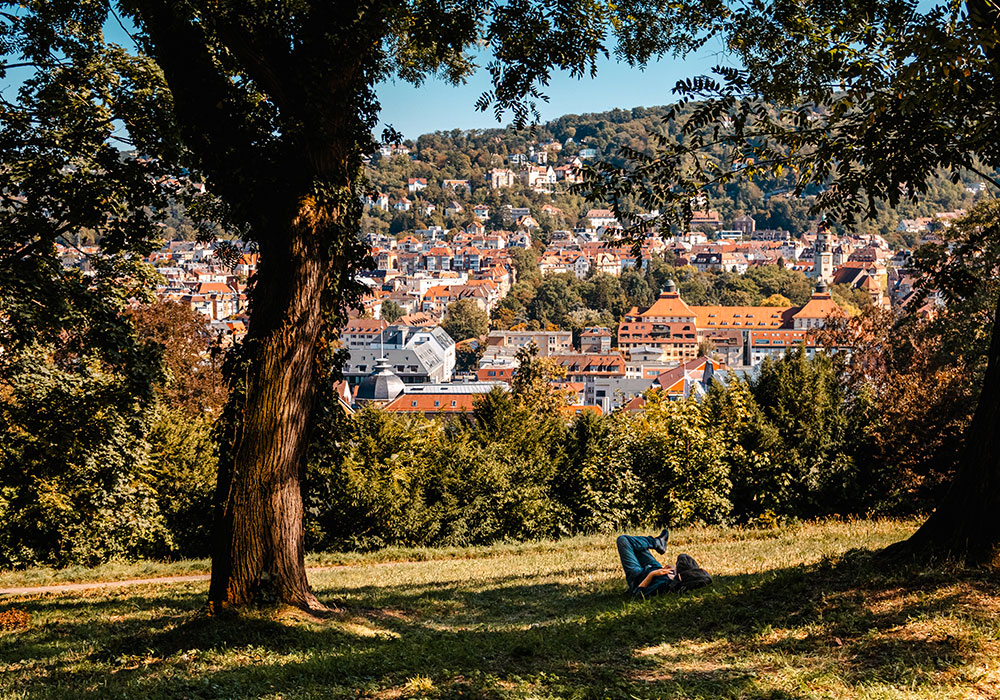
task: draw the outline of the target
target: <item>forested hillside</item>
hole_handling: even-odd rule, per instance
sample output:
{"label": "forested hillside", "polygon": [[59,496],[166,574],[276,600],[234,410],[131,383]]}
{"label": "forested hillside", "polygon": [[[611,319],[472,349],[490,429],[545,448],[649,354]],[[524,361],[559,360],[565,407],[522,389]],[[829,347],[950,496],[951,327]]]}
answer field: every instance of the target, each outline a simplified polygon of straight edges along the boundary
{"label": "forested hillside", "polygon": [[[405,195],[412,200],[435,204],[436,210],[429,214],[414,209],[407,212],[372,209],[364,221],[365,230],[393,233],[432,225],[457,226],[472,219],[472,211],[465,204],[510,205],[516,207],[531,207],[544,232],[574,225],[588,208],[601,203],[590,203],[560,182],[551,195],[534,192],[519,183],[509,189],[489,190],[483,176],[491,168],[512,167],[509,156],[529,153],[531,149],[548,151],[549,164],[564,163],[579,155],[582,149],[594,149],[597,159],[621,164],[620,148],[650,151],[657,135],[678,138],[677,122],[664,122],[668,107],[634,108],[582,115],[568,114],[530,129],[503,128],[462,131],[435,132],[404,143],[411,153],[388,157],[374,156],[368,170],[373,191],[387,194],[393,203]],[[717,187],[707,192],[710,207],[719,211],[725,222],[743,213],[754,215],[758,228],[782,228],[797,234],[809,229],[811,197],[795,198],[788,195],[793,181],[787,179],[746,182]],[[859,224],[858,228],[883,234],[898,246],[914,243],[895,232],[899,219],[930,215],[935,212],[971,206],[974,196],[968,187],[978,181],[972,176],[957,184],[940,177],[930,185],[927,196],[919,204],[903,204],[895,213],[884,208],[876,219]],[[442,179],[470,180],[471,193],[440,188]],[[408,178],[427,178],[428,188],[415,195],[406,191]],[[458,215],[446,216],[443,208],[454,199],[466,209]],[[550,203],[562,211],[562,218],[543,215],[540,207]],[[486,224],[488,229],[501,229],[510,224],[495,216]]]}

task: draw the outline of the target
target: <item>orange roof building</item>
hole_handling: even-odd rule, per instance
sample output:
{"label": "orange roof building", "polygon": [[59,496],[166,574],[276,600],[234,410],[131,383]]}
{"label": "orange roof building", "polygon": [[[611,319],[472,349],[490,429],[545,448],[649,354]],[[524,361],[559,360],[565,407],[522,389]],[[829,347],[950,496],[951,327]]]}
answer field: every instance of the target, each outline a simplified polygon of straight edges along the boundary
{"label": "orange roof building", "polygon": [[793,316],[795,329],[799,330],[804,329],[819,328],[823,326],[828,318],[841,316],[845,315],[844,311],[834,302],[825,282],[820,282],[807,304],[797,311]]}
{"label": "orange roof building", "polygon": [[696,314],[681,298],[672,279],[651,307],[640,313],[634,307],[625,317],[635,316],[637,320],[653,323],[696,323]]}
{"label": "orange roof building", "polygon": [[688,322],[680,323],[660,323],[656,324],[647,322],[623,320],[619,325],[618,334],[618,346],[620,350],[630,350],[642,347],[654,347],[660,350],[665,361],[683,361],[696,358],[699,339],[698,329],[695,323]]}
{"label": "orange roof building", "polygon": [[[634,308],[625,315],[618,328],[618,349],[631,352],[651,348],[659,348],[667,361],[685,362],[697,358],[702,340],[725,340],[724,356],[731,365],[755,365],[764,356],[777,356],[771,349],[792,347],[805,339],[805,332],[823,327],[828,319],[846,314],[833,299],[825,283],[820,282],[809,301],[802,307],[726,306],[688,306],[681,298],[672,280],[652,306],[641,312]],[[786,343],[785,332],[796,334],[794,339]],[[730,337],[727,332],[739,333],[741,338]],[[815,349],[817,344],[811,343],[809,347]],[[765,333],[778,333],[771,337]]]}
{"label": "orange roof building", "polygon": [[396,413],[416,414],[421,413],[428,417],[452,415],[458,415],[472,411],[475,404],[475,398],[498,388],[503,391],[507,390],[506,384],[492,381],[463,384],[433,384],[411,385],[401,394],[390,402],[383,406],[383,410]]}
{"label": "orange roof building", "polygon": [[566,369],[568,381],[584,381],[586,377],[605,376],[619,376],[624,377],[626,373],[626,363],[621,354],[600,355],[596,354],[569,354],[565,355],[553,355],[552,359]]}
{"label": "orange roof building", "polygon": [[384,411],[396,413],[421,413],[427,416],[446,414],[454,414],[473,411],[475,394],[408,394],[404,393],[383,407]]}
{"label": "orange roof building", "polygon": [[712,328],[765,329],[776,329],[791,325],[797,307],[763,307],[741,306],[701,306],[693,308],[697,315],[696,324],[699,330]]}
{"label": "orange roof building", "polygon": [[226,284],[221,282],[201,282],[195,291],[196,294],[204,295],[211,294],[233,294],[234,290]]}

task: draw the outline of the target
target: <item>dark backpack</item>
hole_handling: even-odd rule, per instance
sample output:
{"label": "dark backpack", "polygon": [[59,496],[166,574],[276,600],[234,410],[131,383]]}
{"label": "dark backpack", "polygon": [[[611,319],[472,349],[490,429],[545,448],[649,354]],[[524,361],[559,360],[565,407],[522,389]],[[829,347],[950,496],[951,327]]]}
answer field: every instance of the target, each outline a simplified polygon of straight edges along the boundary
{"label": "dark backpack", "polygon": [[711,577],[706,570],[700,567],[694,558],[686,554],[680,554],[677,558],[675,566],[675,570],[679,579],[681,584],[677,590],[681,591],[694,589],[710,585],[712,581]]}

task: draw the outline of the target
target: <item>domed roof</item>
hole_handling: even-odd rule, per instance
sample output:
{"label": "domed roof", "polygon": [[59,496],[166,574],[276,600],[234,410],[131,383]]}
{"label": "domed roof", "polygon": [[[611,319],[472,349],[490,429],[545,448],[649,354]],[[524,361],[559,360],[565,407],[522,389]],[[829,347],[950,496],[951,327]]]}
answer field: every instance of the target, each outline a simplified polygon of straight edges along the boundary
{"label": "domed roof", "polygon": [[371,374],[364,378],[358,387],[354,400],[359,403],[367,403],[371,402],[382,403],[391,401],[404,392],[405,384],[391,369],[387,358],[380,358],[376,363]]}

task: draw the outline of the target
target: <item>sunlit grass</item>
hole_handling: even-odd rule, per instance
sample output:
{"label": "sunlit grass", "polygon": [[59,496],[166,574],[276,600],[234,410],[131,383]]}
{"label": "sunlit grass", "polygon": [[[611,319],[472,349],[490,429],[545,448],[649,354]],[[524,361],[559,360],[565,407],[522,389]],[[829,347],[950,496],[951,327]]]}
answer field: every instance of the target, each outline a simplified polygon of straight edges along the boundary
{"label": "sunlit grass", "polygon": [[[680,529],[672,535],[672,544],[679,546],[692,542],[702,545],[732,545],[724,552],[726,561],[738,564],[743,572],[758,571],[763,562],[752,563],[745,560],[740,542],[750,539],[794,540],[799,532],[809,531],[809,552],[801,552],[791,545],[782,549],[783,555],[794,561],[805,562],[804,556],[814,555],[821,551],[842,551],[844,538],[850,538],[852,547],[868,548],[881,546],[888,533],[904,532],[916,526],[916,522],[880,521],[866,523],[863,528],[835,522],[825,524],[819,533],[811,524],[796,524],[767,529],[749,528],[744,529],[709,527]],[[388,547],[372,552],[320,552],[307,555],[307,566],[314,568],[366,564],[453,559],[492,558],[542,552],[562,552],[572,548],[605,549],[611,539],[606,535],[590,535],[563,539],[516,543],[502,543],[489,546],[420,548]],[[112,562],[95,567],[73,566],[58,569],[43,567],[21,570],[0,570],[0,589],[84,582],[113,581],[210,573],[209,559],[185,559],[172,561]],[[897,535],[889,534],[890,540]]]}
{"label": "sunlit grass", "polygon": [[[561,541],[460,550],[403,550],[353,557],[348,568],[313,571],[310,578],[319,597],[341,609],[328,619],[313,619],[296,612],[263,610],[238,618],[211,620],[201,614],[206,584],[146,585],[118,589],[0,600],[0,611],[14,607],[32,615],[25,629],[0,631],[0,697],[5,698],[489,698],[960,698],[991,698],[1000,693],[1000,630],[997,577],[980,571],[889,569],[869,553],[911,532],[916,523],[832,522],[765,530],[687,529],[673,534],[668,559],[686,550],[716,576],[712,588],[641,603],[627,600],[612,537],[580,537]],[[318,564],[347,563],[332,556],[313,560]]]}

